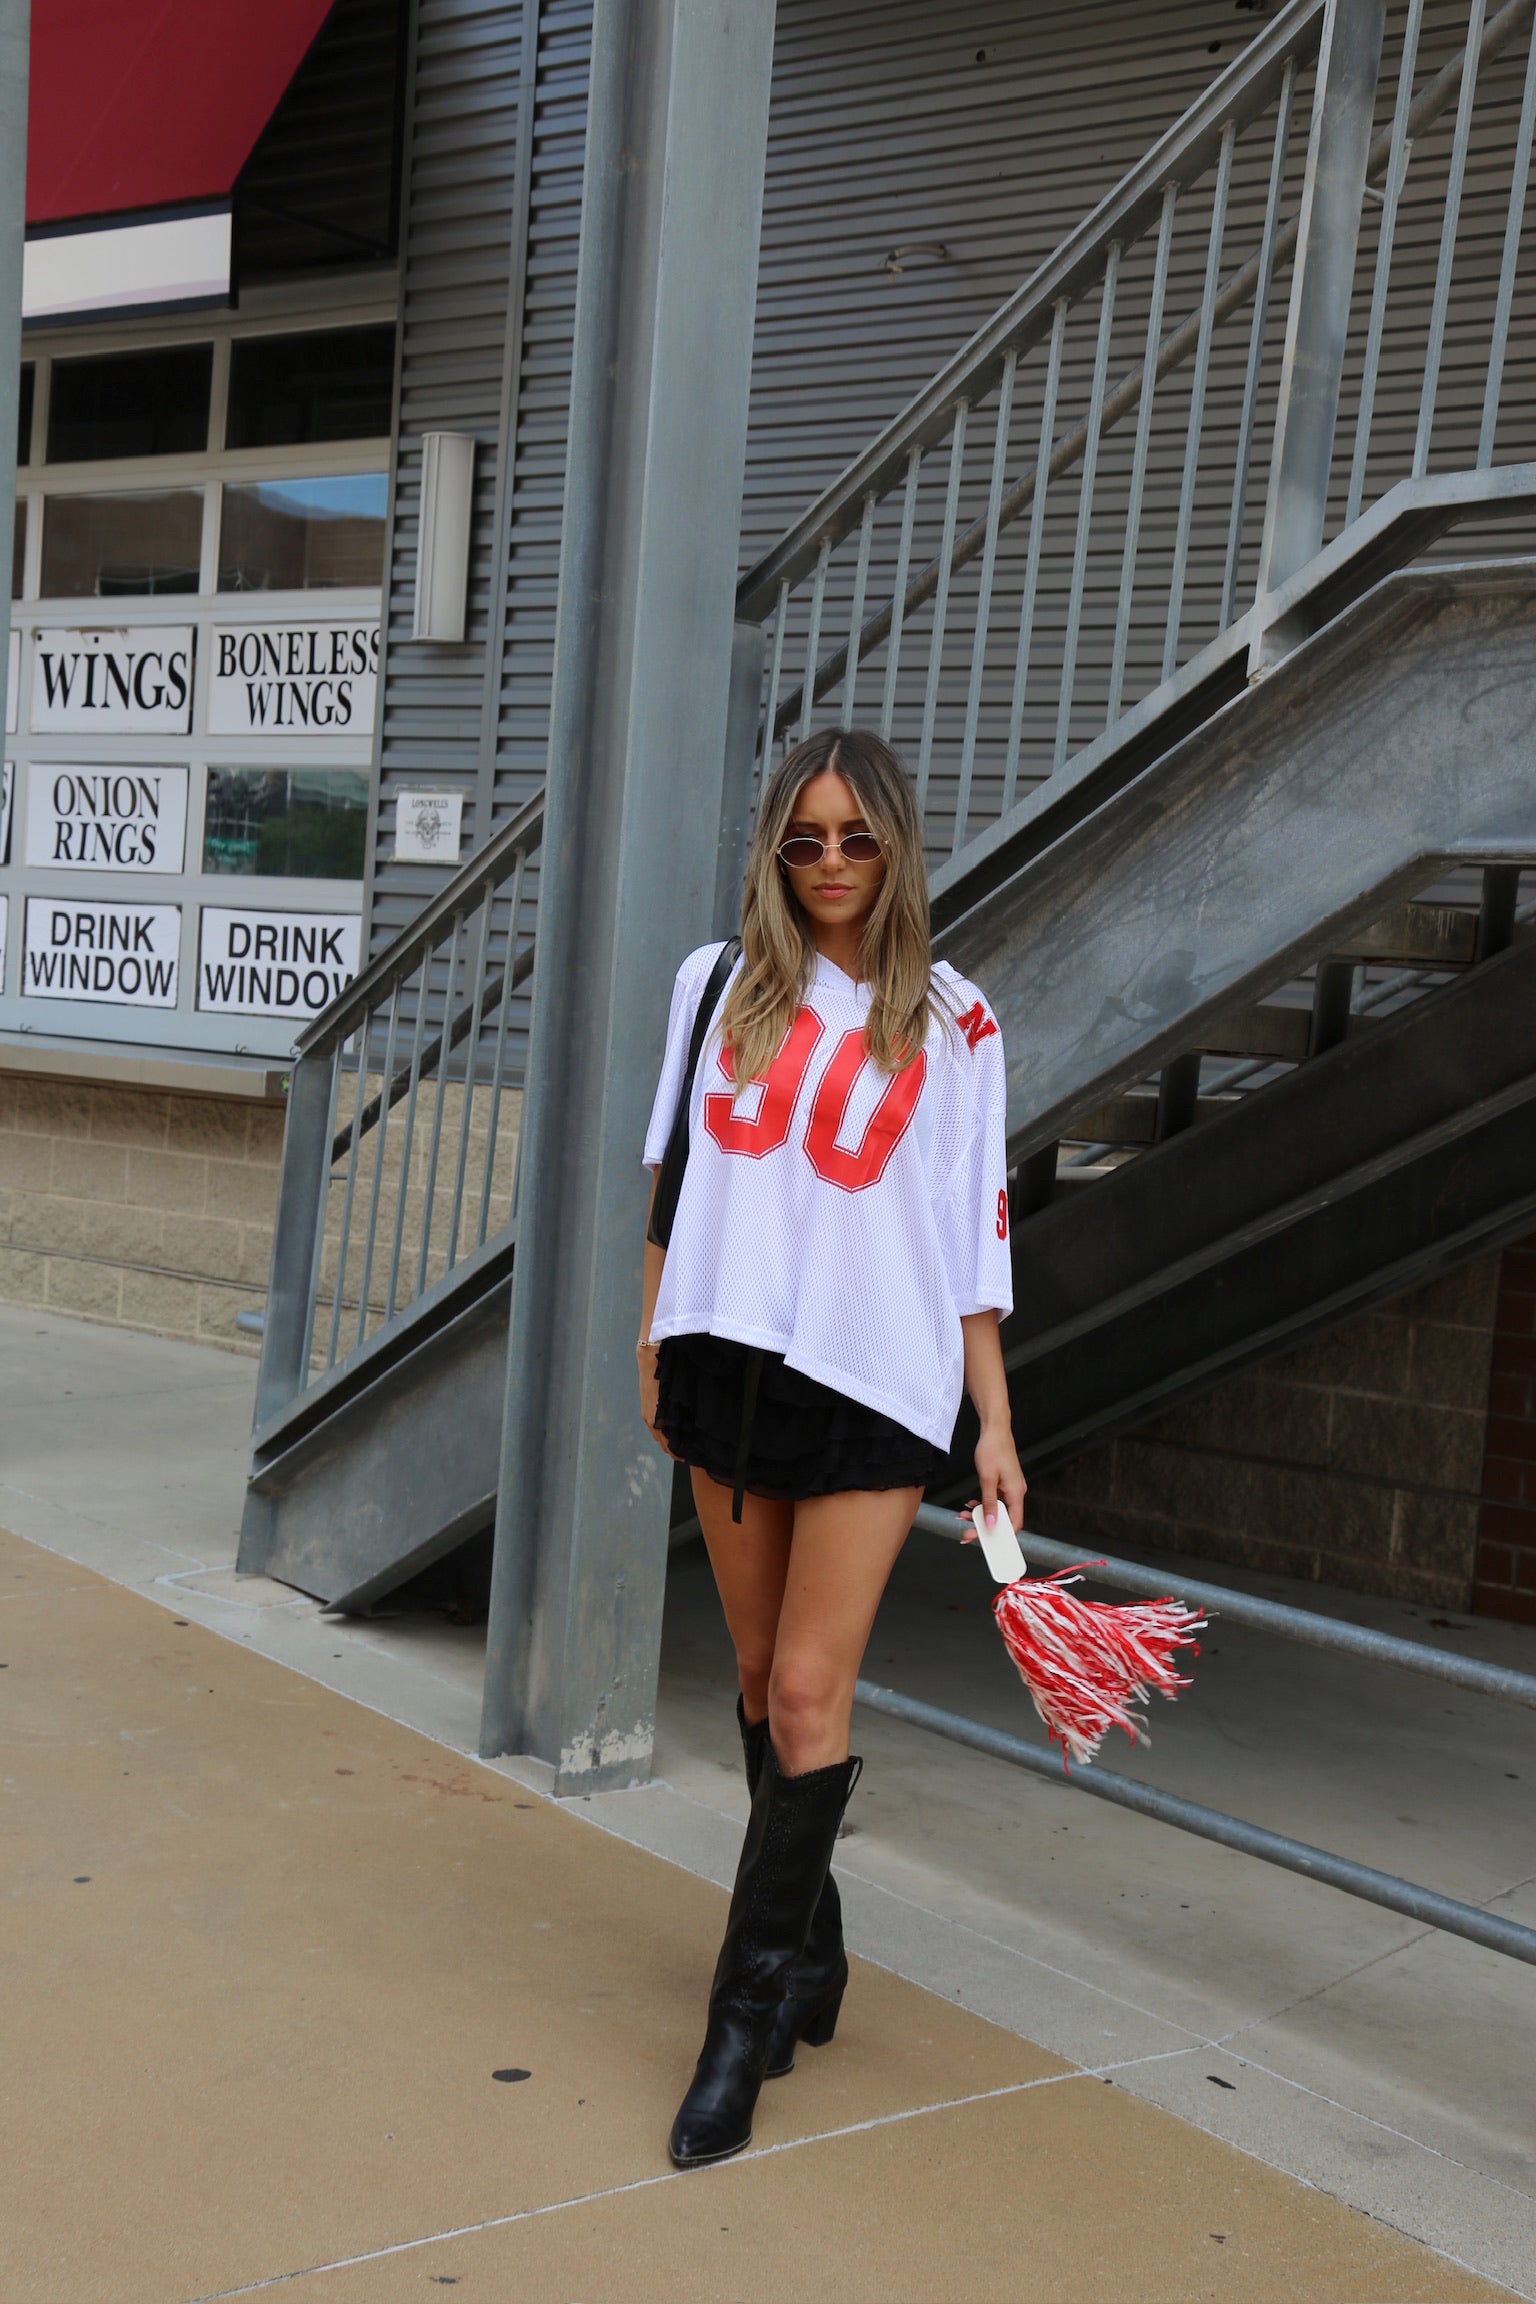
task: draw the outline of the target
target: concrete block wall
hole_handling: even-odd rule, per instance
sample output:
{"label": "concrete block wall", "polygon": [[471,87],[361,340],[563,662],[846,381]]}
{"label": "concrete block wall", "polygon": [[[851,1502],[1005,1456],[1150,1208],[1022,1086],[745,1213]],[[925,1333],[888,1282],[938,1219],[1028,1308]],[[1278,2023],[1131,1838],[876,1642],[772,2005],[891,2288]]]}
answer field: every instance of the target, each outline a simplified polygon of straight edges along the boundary
{"label": "concrete block wall", "polygon": [[285,1108],[282,1101],[195,1094],[4,1073],[0,1073],[0,1299],[251,1353],[260,1346],[235,1326],[237,1312],[265,1300]]}
{"label": "concrete block wall", "polygon": [[1106,1543],[1146,1544],[1445,1608],[1470,1607],[1483,1513],[1484,1467],[1501,1259],[1494,1254],[1257,1367],[1040,1477],[1032,1499],[1042,1527],[1062,1526]]}
{"label": "concrete block wall", "polygon": [[1479,1612],[1536,1625],[1536,1234],[1506,1249],[1501,1260],[1492,1353],[1492,1366],[1473,1606]]}

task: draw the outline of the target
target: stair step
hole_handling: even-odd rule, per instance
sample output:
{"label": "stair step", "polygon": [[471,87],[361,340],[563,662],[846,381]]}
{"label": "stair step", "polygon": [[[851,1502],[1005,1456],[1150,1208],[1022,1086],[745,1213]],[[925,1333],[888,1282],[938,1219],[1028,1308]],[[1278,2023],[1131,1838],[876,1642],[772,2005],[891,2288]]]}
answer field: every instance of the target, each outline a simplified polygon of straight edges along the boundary
{"label": "stair step", "polygon": [[1458,907],[1409,902],[1392,908],[1375,922],[1336,947],[1332,957],[1384,964],[1445,969],[1471,966],[1476,954],[1477,916],[1473,910]]}
{"label": "stair step", "polygon": [[[1115,1097],[1074,1121],[1067,1140],[1071,1142],[1145,1146],[1154,1143],[1158,1100],[1153,1093],[1131,1093]],[[1194,1120],[1198,1124],[1230,1109],[1237,1099],[1231,1096],[1200,1097]]]}
{"label": "stair step", "polygon": [[1262,1005],[1232,1014],[1202,1032],[1195,1044],[1202,1053],[1209,1055],[1259,1057],[1292,1063],[1304,1062],[1308,1049],[1310,1014],[1308,1008]]}

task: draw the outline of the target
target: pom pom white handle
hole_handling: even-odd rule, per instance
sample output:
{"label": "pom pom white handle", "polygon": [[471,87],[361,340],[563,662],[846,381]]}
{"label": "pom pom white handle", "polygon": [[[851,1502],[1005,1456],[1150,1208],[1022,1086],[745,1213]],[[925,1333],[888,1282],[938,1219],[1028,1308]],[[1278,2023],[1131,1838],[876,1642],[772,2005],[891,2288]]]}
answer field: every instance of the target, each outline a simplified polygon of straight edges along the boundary
{"label": "pom pom white handle", "polygon": [[1026,1562],[1005,1506],[1000,1498],[996,1504],[993,1526],[987,1527],[983,1505],[977,1504],[970,1514],[988,1567],[998,1585],[1008,1585],[1026,1574]]}

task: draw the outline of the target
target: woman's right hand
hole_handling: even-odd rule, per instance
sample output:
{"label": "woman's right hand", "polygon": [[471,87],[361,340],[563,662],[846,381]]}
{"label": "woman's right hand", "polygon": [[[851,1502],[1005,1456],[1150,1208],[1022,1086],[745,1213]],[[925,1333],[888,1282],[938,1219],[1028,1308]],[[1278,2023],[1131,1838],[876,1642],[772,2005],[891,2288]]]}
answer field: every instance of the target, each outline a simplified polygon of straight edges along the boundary
{"label": "woman's right hand", "polygon": [[656,1345],[642,1339],[636,1347],[639,1379],[640,1403],[642,1419],[657,1445],[670,1456],[671,1452],[657,1424],[659,1389],[658,1367],[659,1353]]}

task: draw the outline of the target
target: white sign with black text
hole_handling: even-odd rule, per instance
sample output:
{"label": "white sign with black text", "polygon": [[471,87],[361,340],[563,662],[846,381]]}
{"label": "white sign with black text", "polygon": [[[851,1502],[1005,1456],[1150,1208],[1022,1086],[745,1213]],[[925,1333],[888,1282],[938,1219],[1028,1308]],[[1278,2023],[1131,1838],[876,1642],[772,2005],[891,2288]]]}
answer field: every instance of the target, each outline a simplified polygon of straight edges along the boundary
{"label": "white sign with black text", "polygon": [[21,986],[24,994],[40,997],[166,1008],[176,1005],[181,916],[179,907],[32,897],[26,901]]}
{"label": "white sign with black text", "polygon": [[185,733],[191,724],[193,637],[191,627],[143,627],[131,629],[55,630],[39,628],[34,639],[31,687],[31,728],[46,734]]}
{"label": "white sign with black text", "polygon": [[210,637],[208,727],[215,735],[366,736],[373,732],[380,626],[364,621],[216,627]]}
{"label": "white sign with black text", "polygon": [[461,851],[463,792],[402,792],[397,796],[395,823],[395,860],[435,863],[457,863]]}
{"label": "white sign with black text", "polygon": [[205,906],[201,913],[197,1006],[203,1011],[306,1019],[315,1015],[346,988],[358,971],[361,925],[358,916],[238,910]]}
{"label": "white sign with black text", "polygon": [[184,859],[189,771],[183,767],[92,767],[33,762],[29,771],[26,823],[26,862],[33,866],[144,872],[180,872]]}

